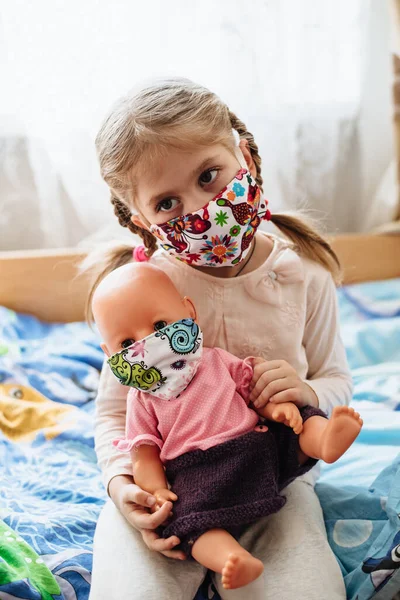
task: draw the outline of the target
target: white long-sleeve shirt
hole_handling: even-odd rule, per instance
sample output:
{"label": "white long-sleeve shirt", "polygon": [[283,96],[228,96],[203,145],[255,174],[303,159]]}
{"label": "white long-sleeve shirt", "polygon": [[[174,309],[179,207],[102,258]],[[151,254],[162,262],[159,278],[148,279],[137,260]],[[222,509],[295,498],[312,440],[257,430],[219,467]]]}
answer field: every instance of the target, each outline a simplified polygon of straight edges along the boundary
{"label": "white long-sleeve shirt", "polygon": [[[352,395],[352,383],[344,348],[340,337],[336,291],[331,275],[317,263],[301,257],[292,250],[290,244],[277,237],[270,235],[274,243],[272,252],[263,264],[255,270],[235,278],[218,278],[195,269],[160,251],[153,255],[151,262],[167,273],[183,296],[190,296],[196,307],[198,321],[203,331],[205,347],[220,347],[243,359],[249,356],[259,356],[269,360],[285,360],[294,368],[299,376],[310,385],[318,396],[319,407],[329,415],[335,405],[348,404]],[[102,372],[96,405],[96,420],[95,443],[99,464],[102,470],[106,487],[114,476],[122,474],[132,475],[132,466],[129,455],[120,453],[112,444],[114,439],[123,437],[125,432],[127,387],[120,385],[105,362]],[[318,465],[303,478],[315,484],[319,471]]]}

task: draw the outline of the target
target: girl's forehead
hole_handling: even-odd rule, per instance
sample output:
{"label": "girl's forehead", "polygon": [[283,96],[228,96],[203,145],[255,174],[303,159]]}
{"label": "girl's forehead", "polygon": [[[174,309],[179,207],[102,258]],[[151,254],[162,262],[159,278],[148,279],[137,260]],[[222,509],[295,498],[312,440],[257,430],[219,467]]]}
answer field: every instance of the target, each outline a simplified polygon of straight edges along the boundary
{"label": "girl's forehead", "polygon": [[187,180],[194,176],[199,175],[201,171],[209,167],[218,166],[218,161],[225,161],[232,157],[233,153],[221,144],[216,144],[205,147],[193,147],[188,149],[168,148],[159,155],[144,161],[137,170],[133,172],[133,176],[136,192],[140,193],[141,189],[158,187],[162,188],[165,184]]}
{"label": "girl's forehead", "polygon": [[215,144],[204,146],[197,146],[186,148],[167,148],[152,160],[150,160],[152,168],[148,169],[150,178],[155,179],[161,174],[170,170],[178,170],[182,171],[193,166],[198,166],[203,161],[209,157],[228,154],[230,152],[221,144]]}

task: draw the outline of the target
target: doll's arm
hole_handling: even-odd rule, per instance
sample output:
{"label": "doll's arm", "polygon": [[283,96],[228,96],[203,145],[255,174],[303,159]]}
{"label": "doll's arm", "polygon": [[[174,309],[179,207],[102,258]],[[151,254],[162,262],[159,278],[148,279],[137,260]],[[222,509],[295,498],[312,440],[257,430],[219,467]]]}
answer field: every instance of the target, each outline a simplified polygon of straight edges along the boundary
{"label": "doll's arm", "polygon": [[145,444],[138,447],[132,450],[131,454],[133,466],[135,482],[139,487],[155,496],[157,500],[156,508],[161,506],[167,501],[177,501],[177,496],[169,490],[164,468],[159,456],[160,452],[158,446]]}
{"label": "doll's arm", "polygon": [[256,410],[256,412],[265,418],[272,421],[280,422],[289,427],[292,428],[295,434],[301,434],[303,427],[303,421],[299,410],[297,406],[290,402],[285,402],[278,404],[269,403],[264,407]]}

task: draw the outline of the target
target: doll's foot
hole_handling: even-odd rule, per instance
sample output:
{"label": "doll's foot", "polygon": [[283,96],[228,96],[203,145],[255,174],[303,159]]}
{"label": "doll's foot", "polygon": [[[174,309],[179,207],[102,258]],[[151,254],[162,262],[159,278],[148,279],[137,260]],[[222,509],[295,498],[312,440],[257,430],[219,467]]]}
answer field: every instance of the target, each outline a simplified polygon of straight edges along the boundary
{"label": "doll's foot", "polygon": [[235,589],[247,585],[259,577],[262,573],[264,568],[262,562],[247,552],[241,553],[230,553],[222,571],[222,584],[225,589]]}
{"label": "doll's foot", "polygon": [[363,422],[359,414],[352,408],[345,406],[338,406],[334,408],[323,436],[321,447],[321,460],[327,463],[332,463],[339,459],[348,449],[357,437],[361,429]]}

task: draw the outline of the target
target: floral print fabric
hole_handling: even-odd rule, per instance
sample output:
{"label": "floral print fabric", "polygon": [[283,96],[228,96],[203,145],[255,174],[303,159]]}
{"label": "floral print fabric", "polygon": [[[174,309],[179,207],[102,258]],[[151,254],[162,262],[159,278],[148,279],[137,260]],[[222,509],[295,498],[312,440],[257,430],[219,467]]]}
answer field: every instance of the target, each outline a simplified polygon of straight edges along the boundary
{"label": "floral print fabric", "polygon": [[233,180],[212,200],[197,212],[178,217],[159,225],[152,225],[151,231],[161,242],[162,248],[170,254],[190,265],[214,267],[227,266],[233,266],[245,259],[250,249],[253,238],[260,224],[263,219],[269,220],[271,216],[270,212],[267,208],[267,201],[261,198],[260,188],[247,169],[240,169]]}

